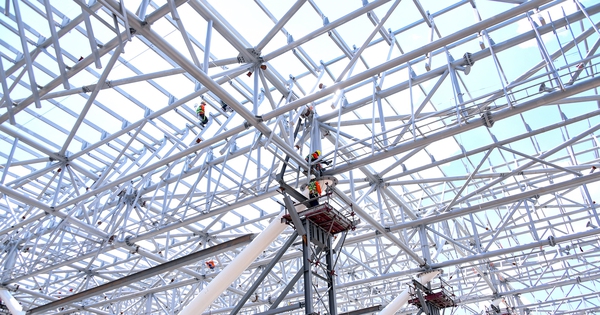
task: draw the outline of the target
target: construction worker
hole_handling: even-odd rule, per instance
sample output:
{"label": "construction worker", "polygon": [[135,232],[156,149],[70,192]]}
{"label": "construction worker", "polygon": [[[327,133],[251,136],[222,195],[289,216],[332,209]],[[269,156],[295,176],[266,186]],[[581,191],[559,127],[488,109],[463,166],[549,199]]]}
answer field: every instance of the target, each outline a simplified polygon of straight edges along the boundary
{"label": "construction worker", "polygon": [[318,181],[316,180],[311,180],[308,185],[309,194],[310,204],[311,207],[315,207],[315,206],[319,205],[318,197],[320,197],[322,192],[321,187]]}
{"label": "construction worker", "polygon": [[200,120],[200,124],[204,127],[208,121],[208,119],[205,114],[205,108],[206,104],[203,100],[200,105],[196,109],[197,115]]}
{"label": "construction worker", "polygon": [[[322,176],[325,171],[325,167],[322,167],[321,162],[328,165],[332,162],[330,161],[322,161],[314,164],[313,163],[313,168],[315,175],[320,176]],[[321,150],[317,150],[312,153],[308,155],[305,157],[305,161],[308,163],[312,162],[316,160],[321,156]]]}
{"label": "construction worker", "polygon": [[214,261],[212,260],[207,261],[205,262],[208,267],[212,270],[214,270],[214,269],[216,265]]}
{"label": "construction worker", "polygon": [[316,160],[320,157],[321,153],[321,151],[320,150],[316,150],[316,151],[310,154],[305,157],[306,162],[311,162]]}
{"label": "construction worker", "polygon": [[[305,161],[310,164],[312,162],[316,160],[320,157],[321,153],[321,151],[319,150],[317,150],[310,154],[305,157]],[[320,163],[316,163],[312,165],[313,167],[312,169],[314,174],[317,176],[321,176],[322,170],[321,172],[321,167]]]}
{"label": "construction worker", "polygon": [[309,119],[308,118],[313,112],[313,107],[311,106],[305,106],[301,114],[301,118]]}
{"label": "construction worker", "polygon": [[227,104],[223,101],[221,99],[221,103],[222,109],[224,112],[233,112],[233,109]]}

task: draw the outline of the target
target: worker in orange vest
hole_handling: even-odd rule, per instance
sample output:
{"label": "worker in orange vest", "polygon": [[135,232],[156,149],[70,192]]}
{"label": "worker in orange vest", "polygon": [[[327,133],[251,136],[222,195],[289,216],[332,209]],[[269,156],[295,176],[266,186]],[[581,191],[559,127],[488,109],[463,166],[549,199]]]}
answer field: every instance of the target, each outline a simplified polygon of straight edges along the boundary
{"label": "worker in orange vest", "polygon": [[321,187],[318,181],[316,180],[311,180],[308,185],[309,195],[309,199],[311,199],[310,204],[311,208],[312,207],[319,205],[318,197],[320,197],[322,192]]}
{"label": "worker in orange vest", "polygon": [[[331,161],[319,161],[321,162],[314,163],[313,166],[314,174],[317,176],[322,176],[326,169],[322,167],[321,163],[327,164],[327,165],[331,164]],[[305,159],[306,163],[312,162],[316,160],[321,156],[321,150],[317,150],[312,153],[306,156]]]}
{"label": "worker in orange vest", "polygon": [[206,264],[211,270],[215,270],[214,269],[216,265],[214,261],[212,260],[210,260],[206,262]]}
{"label": "worker in orange vest", "polygon": [[200,120],[200,124],[204,127],[208,121],[208,119],[205,114],[205,108],[206,104],[203,100],[200,105],[196,109],[197,115]]}

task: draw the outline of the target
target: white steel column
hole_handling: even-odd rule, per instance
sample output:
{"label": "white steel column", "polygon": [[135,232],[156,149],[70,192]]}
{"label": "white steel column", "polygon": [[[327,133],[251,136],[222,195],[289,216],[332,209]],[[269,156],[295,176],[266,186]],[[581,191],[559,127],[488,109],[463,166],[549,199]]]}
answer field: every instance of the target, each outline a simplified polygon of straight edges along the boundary
{"label": "white steel column", "polygon": [[281,212],[251,243],[246,246],[242,252],[215,277],[179,314],[180,315],[189,315],[202,314],[219,296],[223,292],[247,269],[250,265],[285,229],[288,226],[280,221],[285,212]]}
{"label": "white steel column", "polygon": [[22,307],[12,295],[5,289],[1,289],[0,287],[0,298],[8,308],[12,315],[25,315],[25,311],[22,310]]}

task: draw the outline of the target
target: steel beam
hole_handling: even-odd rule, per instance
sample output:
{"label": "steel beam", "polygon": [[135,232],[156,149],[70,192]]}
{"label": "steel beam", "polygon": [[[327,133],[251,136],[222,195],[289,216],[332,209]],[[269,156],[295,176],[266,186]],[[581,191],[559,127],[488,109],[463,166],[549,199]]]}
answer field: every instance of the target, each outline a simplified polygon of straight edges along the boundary
{"label": "steel beam", "polygon": [[355,203],[351,200],[344,194],[336,188],[334,186],[334,192],[344,200],[347,204],[352,205],[352,209],[360,217],[368,223],[375,229],[380,232],[383,236],[387,238],[393,243],[399,247],[410,257],[416,262],[420,265],[426,265],[426,262],[420,257],[407,245],[392,234],[384,227],[376,221],[365,211],[358,205],[358,202]]}
{"label": "steel beam", "polygon": [[287,240],[278,251],[271,259],[271,262],[266,266],[258,277],[254,279],[254,283],[246,290],[246,294],[239,300],[234,308],[229,315],[234,315],[238,313],[244,305],[245,303],[256,290],[264,279],[267,277],[273,268],[279,261],[283,255],[296,239],[298,234],[295,230]]}
{"label": "steel beam", "polygon": [[81,301],[86,299],[114,289],[134,283],[138,281],[158,275],[166,271],[170,271],[189,264],[194,263],[206,257],[213,256],[218,254],[249,243],[253,238],[253,234],[248,234],[229,241],[213,246],[159,265],[150,268],[98,286],[41,306],[28,310],[28,314],[32,314],[41,313],[68,305],[77,301]]}
{"label": "steel beam", "polygon": [[390,232],[409,228],[415,228],[422,224],[430,224],[459,217],[471,213],[481,211],[481,209],[492,209],[501,205],[517,201],[537,195],[541,195],[556,192],[560,190],[583,185],[600,180],[600,172],[579,177],[562,182],[535,189],[533,189],[520,193],[504,197],[504,198],[481,203],[476,205],[452,210],[429,217],[418,219],[408,222],[402,223],[389,227]]}
{"label": "steel beam", "polygon": [[41,108],[40,98],[40,94],[38,88],[35,78],[34,70],[33,65],[33,59],[29,52],[27,40],[25,33],[24,25],[20,11],[19,4],[19,0],[13,0],[13,6],[15,11],[15,15],[21,44],[23,52],[23,56],[25,61],[25,65],[28,75],[30,83],[33,98],[36,108]]}
{"label": "steel beam", "polygon": [[[521,14],[546,3],[552,0],[533,0],[478,23],[474,24],[459,31],[409,52],[382,64],[364,71],[360,74],[356,75],[338,83],[332,85],[296,101],[291,102],[267,114],[263,115],[263,120],[268,120],[300,107],[301,106],[319,99],[357,83],[400,65],[404,64],[409,61],[423,55],[427,52],[435,50],[481,30]],[[284,52],[290,49],[292,45],[285,46]],[[269,54],[263,58],[269,61]]]}
{"label": "steel beam", "polygon": [[302,6],[307,0],[297,0],[292,6],[276,24],[263,38],[254,48],[256,52],[260,53],[269,42],[283,27],[294,15]]}
{"label": "steel beam", "polygon": [[99,80],[83,108],[78,117],[59,153],[59,155],[64,155],[70,143],[74,137],[84,119],[86,115],[101,89],[109,74],[116,62],[124,47],[120,45],[115,49],[111,58],[103,71],[102,75],[100,76]]}
{"label": "steel beam", "polygon": [[[469,119],[466,123],[449,127],[439,132],[429,135],[425,138],[420,138],[414,141],[400,144],[383,152],[373,154],[361,159],[350,162],[326,171],[324,175],[334,175],[390,157],[445,138],[480,127],[480,117]],[[545,94],[537,98],[494,113],[494,120],[500,120],[542,106],[554,101],[562,99],[594,88],[600,86],[600,78],[592,78],[572,86],[566,87],[564,91],[557,91]]]}

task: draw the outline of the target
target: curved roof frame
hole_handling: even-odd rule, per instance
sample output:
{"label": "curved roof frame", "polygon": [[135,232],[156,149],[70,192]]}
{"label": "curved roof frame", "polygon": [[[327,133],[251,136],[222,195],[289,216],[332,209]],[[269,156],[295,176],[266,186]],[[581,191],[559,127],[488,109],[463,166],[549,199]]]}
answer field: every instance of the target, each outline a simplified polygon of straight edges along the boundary
{"label": "curved roof frame", "polygon": [[[477,1],[383,0],[355,2],[307,0],[235,2],[200,0],[83,1],[15,0],[0,4],[0,93],[0,250],[0,290],[13,296],[28,313],[177,314],[244,248],[242,244],[172,269],[166,263],[251,233],[260,233],[284,208],[279,179],[299,191],[307,183],[305,155],[319,148],[331,163],[324,174],[338,178],[334,203],[357,214],[363,223],[336,241],[336,282],[339,313],[389,305],[414,275],[435,267],[444,270],[441,278],[452,287],[457,298],[456,314],[478,314],[500,297],[500,307],[521,313],[540,312],[571,313],[598,309],[598,256],[600,219],[595,201],[600,193],[598,133],[600,108],[598,65],[600,4],[581,0]],[[284,299],[290,310],[304,300],[302,282],[289,284],[302,265],[301,245],[293,244],[256,289],[254,298],[242,307],[240,313],[264,313],[288,284],[291,290]],[[206,314],[229,314],[293,232],[288,227],[212,305]],[[208,123],[202,127],[194,109],[202,100],[207,103]],[[137,272],[149,273],[143,280],[115,282]],[[414,305],[397,310],[401,314],[415,313]],[[301,114],[309,106],[315,113],[305,120]],[[208,268],[204,260],[215,260],[216,269]],[[105,288],[91,295],[92,288]]]}

